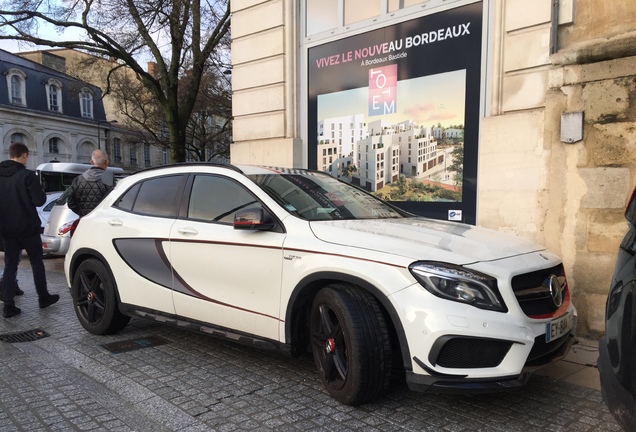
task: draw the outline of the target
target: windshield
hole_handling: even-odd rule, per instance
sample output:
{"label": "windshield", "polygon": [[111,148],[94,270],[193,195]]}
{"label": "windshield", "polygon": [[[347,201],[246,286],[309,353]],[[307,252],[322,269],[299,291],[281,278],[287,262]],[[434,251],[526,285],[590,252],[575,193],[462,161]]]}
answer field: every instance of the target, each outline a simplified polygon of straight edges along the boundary
{"label": "windshield", "polygon": [[291,214],[310,221],[328,220],[400,218],[407,216],[402,211],[358,188],[337,179],[329,175],[317,172],[297,172],[286,174],[267,174],[249,175],[248,177],[258,185]]}

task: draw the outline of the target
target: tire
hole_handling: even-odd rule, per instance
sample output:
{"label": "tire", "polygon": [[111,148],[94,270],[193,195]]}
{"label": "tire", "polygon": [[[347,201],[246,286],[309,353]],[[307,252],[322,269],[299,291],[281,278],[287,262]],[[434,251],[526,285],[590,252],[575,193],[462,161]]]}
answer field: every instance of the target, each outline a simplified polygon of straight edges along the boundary
{"label": "tire", "polygon": [[118,332],[128,324],[130,317],[124,315],[118,310],[116,291],[113,279],[108,269],[101,261],[94,259],[88,259],[80,264],[74,277],[71,290],[75,312],[82,326],[90,333],[97,335],[104,335]]}
{"label": "tire", "polygon": [[327,391],[335,400],[348,405],[358,405],[375,400],[384,394],[389,385],[392,371],[392,357],[391,342],[385,319],[376,299],[369,293],[359,287],[346,284],[332,284],[320,290],[314,300],[310,315],[311,346],[316,366]]}

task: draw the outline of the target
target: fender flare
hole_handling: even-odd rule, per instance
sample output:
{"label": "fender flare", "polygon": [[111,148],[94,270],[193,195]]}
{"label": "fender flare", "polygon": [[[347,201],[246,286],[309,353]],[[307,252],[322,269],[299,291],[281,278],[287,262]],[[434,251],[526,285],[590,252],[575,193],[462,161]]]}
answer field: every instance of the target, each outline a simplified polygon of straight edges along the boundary
{"label": "fender flare", "polygon": [[291,294],[287,306],[285,316],[285,339],[287,344],[291,345],[292,339],[293,313],[298,300],[301,295],[306,288],[319,282],[326,282],[316,286],[316,290],[326,284],[333,282],[344,282],[359,286],[369,292],[376,298],[387,313],[395,330],[397,335],[404,366],[405,370],[411,370],[412,366],[409,345],[399,316],[392,303],[382,291],[368,281],[349,274],[338,272],[318,272],[307,276],[298,282]]}

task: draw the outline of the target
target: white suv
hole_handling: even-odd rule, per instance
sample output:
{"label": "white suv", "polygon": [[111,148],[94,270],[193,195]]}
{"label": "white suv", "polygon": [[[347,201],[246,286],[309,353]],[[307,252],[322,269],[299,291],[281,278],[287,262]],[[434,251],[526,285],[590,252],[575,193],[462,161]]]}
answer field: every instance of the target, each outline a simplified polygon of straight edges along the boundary
{"label": "white suv", "polygon": [[432,220],[407,214],[359,189],[323,173],[304,170],[203,164],[182,164],[143,171],[121,180],[93,212],[78,221],[64,265],[78,319],[86,330],[96,335],[122,331],[132,315],[155,319],[260,347],[283,349],[297,356],[310,351],[327,390],[339,402],[355,405],[377,399],[386,390],[396,369],[405,373],[409,387],[416,390],[495,391],[523,385],[532,371],[564,357],[572,343],[577,320],[560,259],[536,244],[509,235],[464,224]]}

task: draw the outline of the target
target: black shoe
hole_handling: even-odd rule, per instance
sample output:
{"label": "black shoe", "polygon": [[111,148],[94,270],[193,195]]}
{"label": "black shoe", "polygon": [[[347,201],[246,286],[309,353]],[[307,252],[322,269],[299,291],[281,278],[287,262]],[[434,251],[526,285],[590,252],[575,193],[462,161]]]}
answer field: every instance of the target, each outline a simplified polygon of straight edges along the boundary
{"label": "black shoe", "polygon": [[16,285],[15,296],[20,296],[24,295],[24,291],[22,290]]}
{"label": "black shoe", "polygon": [[46,297],[40,298],[39,301],[39,307],[42,309],[46,308],[52,305],[58,301],[60,297],[59,295],[55,294],[50,294]]}
{"label": "black shoe", "polygon": [[3,317],[8,318],[10,318],[17,315],[21,313],[21,309],[13,305],[5,305],[3,309]]}

